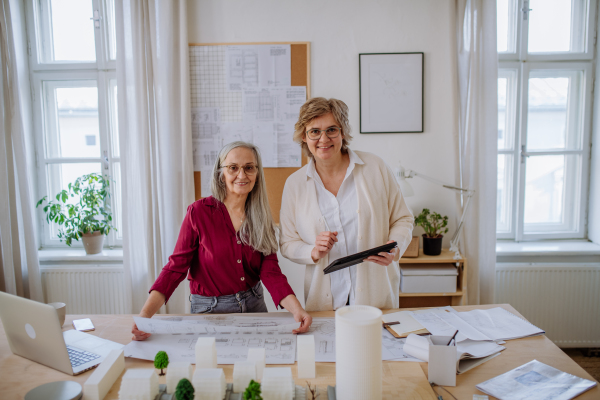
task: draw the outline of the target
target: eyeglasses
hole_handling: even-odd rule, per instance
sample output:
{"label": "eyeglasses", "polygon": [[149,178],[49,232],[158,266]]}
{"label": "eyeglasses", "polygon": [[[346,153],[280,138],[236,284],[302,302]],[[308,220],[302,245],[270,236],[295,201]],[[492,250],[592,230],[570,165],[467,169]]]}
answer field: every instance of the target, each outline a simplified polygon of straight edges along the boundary
{"label": "eyeglasses", "polygon": [[306,133],[309,139],[314,140],[319,140],[321,137],[323,132],[325,132],[326,136],[331,139],[337,138],[339,135],[341,131],[341,127],[337,127],[333,126],[323,130],[316,129],[309,129]]}
{"label": "eyeglasses", "polygon": [[240,168],[241,168],[247,176],[256,174],[258,170],[257,166],[252,164],[248,164],[241,167],[236,164],[231,164],[229,165],[225,165],[222,167],[226,168],[229,174],[234,176],[239,174]]}

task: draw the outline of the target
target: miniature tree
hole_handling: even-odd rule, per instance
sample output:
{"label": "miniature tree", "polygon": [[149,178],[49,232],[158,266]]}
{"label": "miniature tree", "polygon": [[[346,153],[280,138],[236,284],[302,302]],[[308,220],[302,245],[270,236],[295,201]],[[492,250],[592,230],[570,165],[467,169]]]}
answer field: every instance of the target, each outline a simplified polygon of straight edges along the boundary
{"label": "miniature tree", "polygon": [[175,393],[175,400],[194,400],[194,388],[191,382],[187,378],[182,378],[177,385]]}
{"label": "miniature tree", "polygon": [[261,391],[260,388],[260,383],[257,382],[253,380],[251,380],[248,386],[244,392],[243,395],[243,399],[246,400],[260,400],[264,399],[260,396]]}
{"label": "miniature tree", "polygon": [[316,383],[314,387],[311,387],[310,383],[307,380],[307,387],[310,394],[310,399],[308,400],[316,400],[319,396],[319,394],[317,392],[317,388]]}
{"label": "miniature tree", "polygon": [[164,351],[159,351],[156,355],[154,361],[154,367],[161,370],[160,376],[164,376],[165,374],[163,370],[163,369],[167,367],[169,363],[169,359],[167,353]]}

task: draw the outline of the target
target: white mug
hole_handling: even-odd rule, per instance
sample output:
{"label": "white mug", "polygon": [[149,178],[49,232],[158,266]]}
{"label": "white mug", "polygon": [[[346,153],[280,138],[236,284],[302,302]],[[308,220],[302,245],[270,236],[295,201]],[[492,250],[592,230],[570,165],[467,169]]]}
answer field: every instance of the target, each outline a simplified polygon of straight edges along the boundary
{"label": "white mug", "polygon": [[47,304],[53,306],[56,310],[60,325],[62,327],[65,321],[66,313],[66,304],[61,302],[56,302]]}

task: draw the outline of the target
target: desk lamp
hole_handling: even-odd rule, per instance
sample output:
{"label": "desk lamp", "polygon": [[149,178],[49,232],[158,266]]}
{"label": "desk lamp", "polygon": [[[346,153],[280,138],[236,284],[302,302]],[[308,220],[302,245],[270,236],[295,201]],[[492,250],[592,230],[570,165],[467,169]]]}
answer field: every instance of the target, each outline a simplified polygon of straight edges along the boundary
{"label": "desk lamp", "polygon": [[401,166],[397,172],[397,179],[404,197],[410,197],[414,196],[414,191],[407,179],[418,177],[462,194],[466,196],[466,200],[458,227],[452,237],[450,243],[450,251],[455,252],[454,259],[458,260],[462,258],[459,249],[458,245],[461,233],[472,196],[476,191],[446,184],[436,179],[415,171],[413,170],[407,170]]}

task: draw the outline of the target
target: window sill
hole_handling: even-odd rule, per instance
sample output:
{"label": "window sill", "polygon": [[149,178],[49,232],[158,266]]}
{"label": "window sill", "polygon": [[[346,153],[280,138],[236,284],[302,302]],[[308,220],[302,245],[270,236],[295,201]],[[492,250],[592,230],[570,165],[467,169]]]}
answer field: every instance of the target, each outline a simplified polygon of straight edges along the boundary
{"label": "window sill", "polygon": [[53,264],[62,262],[73,263],[111,263],[111,264],[123,262],[123,252],[122,248],[114,249],[104,249],[101,253],[92,255],[86,255],[85,250],[81,248],[77,249],[47,248],[38,251],[38,257],[41,264]]}
{"label": "window sill", "polygon": [[535,256],[542,255],[547,256],[551,255],[562,256],[597,255],[600,255],[600,245],[589,241],[548,241],[526,242],[496,241],[496,252],[498,256]]}

